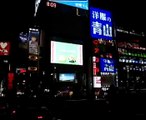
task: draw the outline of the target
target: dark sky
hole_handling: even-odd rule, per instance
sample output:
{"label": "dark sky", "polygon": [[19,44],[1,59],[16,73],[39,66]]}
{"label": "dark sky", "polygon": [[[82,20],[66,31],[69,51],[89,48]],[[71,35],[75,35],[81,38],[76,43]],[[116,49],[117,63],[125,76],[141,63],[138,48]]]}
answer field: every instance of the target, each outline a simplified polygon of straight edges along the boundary
{"label": "dark sky", "polygon": [[21,27],[24,27],[28,25],[30,20],[31,19],[32,19],[33,12],[34,6],[33,4],[34,0],[4,0],[5,2],[0,3],[0,27],[1,25],[0,30],[1,32],[5,32],[9,31],[7,32],[13,31],[17,29],[21,29]]}
{"label": "dark sky", "polygon": [[118,20],[122,20],[120,21],[126,22],[133,25],[134,26],[138,27],[142,29],[144,29],[145,25],[146,25],[145,21],[146,21],[145,15],[146,16],[145,10],[146,12],[146,7],[144,1],[140,0],[139,1],[137,0],[136,1],[132,0],[117,0],[115,3],[114,8],[113,10],[115,15],[117,19]]}
{"label": "dark sky", "polygon": [[[34,9],[34,0],[3,0],[6,2],[0,4],[0,34],[1,32],[0,36],[3,36],[4,34],[8,34],[10,35],[15,33],[16,32],[21,30],[22,29],[27,28],[32,22],[33,15]],[[145,15],[146,17],[145,9],[146,11],[146,6],[143,5],[145,5],[143,1],[141,0],[135,2],[131,0],[107,0],[109,1],[108,4],[105,0],[102,0],[105,5],[105,6],[109,6],[110,9],[112,9],[114,15],[114,19],[121,22],[126,23],[139,29],[144,30],[145,28],[146,23],[145,22],[146,20]],[[111,1],[115,5],[109,4]],[[18,29],[16,30],[13,29]],[[92,0],[94,1],[96,0]]]}
{"label": "dark sky", "polygon": [[104,9],[108,9],[112,10],[113,14],[114,20],[116,23],[120,23],[127,24],[127,26],[129,26],[143,30],[142,29],[144,30],[146,28],[144,28],[146,24],[145,22],[146,20],[145,15],[146,17],[146,12],[145,14],[146,8],[145,1],[141,0],[92,0],[92,4],[95,6],[104,7]]}

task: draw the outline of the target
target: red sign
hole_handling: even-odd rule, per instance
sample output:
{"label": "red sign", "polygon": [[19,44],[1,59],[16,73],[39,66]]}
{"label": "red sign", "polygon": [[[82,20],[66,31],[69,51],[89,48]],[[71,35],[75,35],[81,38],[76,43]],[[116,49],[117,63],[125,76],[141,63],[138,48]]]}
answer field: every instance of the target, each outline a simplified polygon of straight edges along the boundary
{"label": "red sign", "polygon": [[14,74],[15,73],[8,73],[8,88],[10,91],[13,87]]}
{"label": "red sign", "polygon": [[96,45],[100,44],[99,43],[99,41],[97,40],[93,40],[93,44]]}
{"label": "red sign", "polygon": [[10,50],[10,43],[8,42],[0,42],[0,56],[10,55],[9,54]]}
{"label": "red sign", "polygon": [[97,64],[99,62],[99,58],[95,56],[93,56],[93,74],[94,76],[98,74],[100,72],[99,68]]}
{"label": "red sign", "polygon": [[97,67],[95,68],[93,68],[93,75],[97,75],[99,72],[99,68]]}
{"label": "red sign", "polygon": [[93,46],[95,55],[96,54],[98,54],[100,50],[99,50],[98,46],[99,48],[99,40],[93,40]]}
{"label": "red sign", "polygon": [[94,48],[94,53],[99,53],[99,48]]}

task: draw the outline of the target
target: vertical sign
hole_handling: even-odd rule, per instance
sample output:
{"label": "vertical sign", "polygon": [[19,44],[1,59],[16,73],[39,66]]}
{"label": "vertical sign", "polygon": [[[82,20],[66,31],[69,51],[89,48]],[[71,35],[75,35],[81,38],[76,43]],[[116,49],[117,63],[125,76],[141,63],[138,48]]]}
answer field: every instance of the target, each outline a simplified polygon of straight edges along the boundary
{"label": "vertical sign", "polygon": [[39,65],[39,55],[40,51],[39,47],[40,35],[39,30],[35,28],[30,28],[29,31],[29,39],[28,37],[29,41],[29,55],[28,59],[29,57],[29,62],[28,71],[34,72],[32,71],[38,71]]}
{"label": "vertical sign", "polygon": [[92,38],[93,38],[101,39],[112,40],[112,24],[111,13],[109,11],[103,10],[96,8],[90,7],[90,34]]}
{"label": "vertical sign", "polygon": [[101,88],[101,76],[94,76],[93,79],[93,84],[94,88]]}
{"label": "vertical sign", "polygon": [[99,40],[93,40],[92,44],[93,42],[93,55],[92,59],[93,65],[93,87],[96,88],[100,88],[101,86],[101,77],[98,75],[100,75],[99,62],[100,61],[99,57],[100,53],[99,46]]}
{"label": "vertical sign", "polygon": [[39,55],[39,44],[38,46],[39,42],[39,30],[37,29],[31,29],[30,27],[29,34],[29,54],[38,55]]}
{"label": "vertical sign", "polygon": [[26,50],[28,49],[28,33],[21,32],[19,35],[19,47]]}
{"label": "vertical sign", "polygon": [[13,83],[14,77],[14,73],[8,73],[8,90],[12,90],[13,88]]}
{"label": "vertical sign", "polygon": [[93,74],[94,76],[98,75],[100,71],[99,70],[99,54],[100,52],[98,46],[99,48],[99,41],[97,40],[93,40],[93,58],[92,56],[93,61],[92,59],[93,65]]}

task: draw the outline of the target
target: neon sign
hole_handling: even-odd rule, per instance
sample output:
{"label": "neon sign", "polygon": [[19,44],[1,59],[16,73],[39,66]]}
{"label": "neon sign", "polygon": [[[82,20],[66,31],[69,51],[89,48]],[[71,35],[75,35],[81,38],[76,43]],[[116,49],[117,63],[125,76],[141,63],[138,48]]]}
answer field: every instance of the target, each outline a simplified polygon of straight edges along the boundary
{"label": "neon sign", "polygon": [[111,72],[115,73],[115,63],[113,59],[110,59],[100,58],[100,64],[101,72]]}
{"label": "neon sign", "polygon": [[112,40],[112,22],[111,13],[109,11],[103,10],[96,8],[92,8],[91,6],[90,11],[90,30],[91,34],[90,32],[92,38],[103,39]]}

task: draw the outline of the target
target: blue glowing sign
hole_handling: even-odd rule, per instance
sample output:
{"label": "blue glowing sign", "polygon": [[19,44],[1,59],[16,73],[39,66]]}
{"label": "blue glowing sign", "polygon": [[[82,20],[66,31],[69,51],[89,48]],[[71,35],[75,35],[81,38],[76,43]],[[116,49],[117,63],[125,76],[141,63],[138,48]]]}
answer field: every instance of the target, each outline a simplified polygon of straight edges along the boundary
{"label": "blue glowing sign", "polygon": [[102,38],[103,39],[112,40],[112,22],[111,13],[109,11],[103,10],[96,8],[92,8],[91,6],[90,11],[90,33],[92,38],[96,38],[98,39]]}
{"label": "blue glowing sign", "polygon": [[113,59],[101,58],[100,59],[100,68],[101,70],[99,71],[104,72],[110,72],[115,73],[115,63]]}
{"label": "blue glowing sign", "polygon": [[56,2],[61,4],[68,5],[74,7],[80,8],[83,9],[88,10],[88,0],[50,0],[48,1]]}

